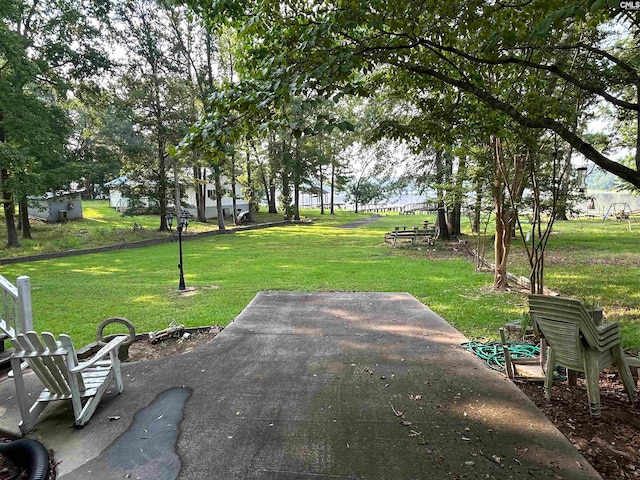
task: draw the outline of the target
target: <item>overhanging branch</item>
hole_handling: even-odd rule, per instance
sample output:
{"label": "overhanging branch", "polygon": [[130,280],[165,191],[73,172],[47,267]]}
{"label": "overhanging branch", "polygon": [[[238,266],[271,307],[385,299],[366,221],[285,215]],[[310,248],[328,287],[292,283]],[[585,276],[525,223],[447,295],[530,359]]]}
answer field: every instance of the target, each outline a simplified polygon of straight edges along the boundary
{"label": "overhanging branch", "polygon": [[547,65],[516,57],[512,57],[489,59],[478,57],[453,47],[442,46],[423,39],[419,42],[431,49],[436,49],[448,52],[461,57],[472,62],[487,65],[518,65],[536,70],[547,71],[586,91],[600,96],[605,100],[619,107],[634,111],[640,111],[640,106],[637,102],[635,103],[625,101],[618,98],[605,91],[603,87],[592,85],[563,70],[556,64]]}
{"label": "overhanging branch", "polygon": [[525,127],[540,129],[547,129],[555,132],[574,148],[601,168],[640,188],[640,173],[617,162],[611,160],[558,121],[548,117],[537,117],[524,114],[511,105],[496,97],[484,89],[465,80],[456,79],[434,69],[415,64],[397,62],[393,65],[418,74],[430,76],[450,85],[461,89],[475,96],[492,108],[501,111],[506,114],[519,124]]}

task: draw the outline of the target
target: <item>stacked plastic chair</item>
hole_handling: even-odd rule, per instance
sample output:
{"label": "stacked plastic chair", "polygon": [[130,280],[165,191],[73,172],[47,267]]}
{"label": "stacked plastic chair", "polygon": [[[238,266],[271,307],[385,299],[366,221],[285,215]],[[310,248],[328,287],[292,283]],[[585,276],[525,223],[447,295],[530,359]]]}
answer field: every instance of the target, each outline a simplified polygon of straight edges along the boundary
{"label": "stacked plastic chair", "polygon": [[631,403],[635,400],[635,385],[629,367],[626,362],[621,344],[618,323],[612,322],[597,324],[582,302],[574,299],[541,295],[529,295],[529,307],[534,329],[539,336],[546,339],[550,348],[546,366],[545,379],[545,397],[549,399],[553,378],[554,366],[559,365],[569,370],[584,372],[591,415],[595,417],[600,416],[600,404],[599,375],[601,371],[613,365],[617,368]]}

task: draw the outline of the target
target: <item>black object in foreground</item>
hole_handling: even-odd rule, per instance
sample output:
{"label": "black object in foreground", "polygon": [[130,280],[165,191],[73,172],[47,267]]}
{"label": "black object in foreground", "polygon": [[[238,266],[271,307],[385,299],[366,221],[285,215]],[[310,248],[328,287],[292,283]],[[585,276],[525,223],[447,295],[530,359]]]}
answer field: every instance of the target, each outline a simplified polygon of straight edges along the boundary
{"label": "black object in foreground", "polygon": [[4,444],[0,444],[0,453],[8,458],[18,466],[27,470],[28,474],[28,480],[48,480],[49,476],[49,454],[46,448],[38,441],[31,439],[20,439],[9,443]]}

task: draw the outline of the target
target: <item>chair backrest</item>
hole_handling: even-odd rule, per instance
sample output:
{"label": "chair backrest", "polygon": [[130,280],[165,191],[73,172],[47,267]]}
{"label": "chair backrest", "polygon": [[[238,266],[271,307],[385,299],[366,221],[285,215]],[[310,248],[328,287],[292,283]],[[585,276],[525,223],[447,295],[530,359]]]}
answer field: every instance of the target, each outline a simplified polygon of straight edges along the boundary
{"label": "chair backrest", "polygon": [[584,357],[584,346],[583,346],[578,325],[575,323],[559,321],[543,317],[536,318],[537,328],[542,335],[553,349],[556,363],[572,370],[583,371],[584,367],[583,359]]}
{"label": "chair backrest", "polygon": [[574,370],[583,370],[583,347],[580,327],[583,322],[581,304],[570,299],[540,295],[529,295],[529,307],[533,326],[537,333],[547,339],[549,345],[553,348],[557,363]]}
{"label": "chair backrest", "polygon": [[572,323],[578,326],[581,337],[588,346],[599,351],[605,351],[620,343],[619,329],[616,322],[596,325],[595,321],[582,302],[578,300],[561,297],[530,294],[528,298],[532,321],[535,329],[539,319],[547,319],[557,322]]}
{"label": "chair backrest", "polygon": [[18,277],[15,286],[0,274],[0,293],[2,296],[2,308],[0,311],[0,331],[4,332],[9,338],[15,338],[18,334],[27,332],[33,329],[31,304],[30,279],[26,276],[22,276]]}
{"label": "chair backrest", "polygon": [[36,332],[31,331],[24,334],[19,334],[16,338],[11,340],[14,351],[13,357],[24,359],[49,391],[54,394],[67,395],[71,394],[70,381],[72,374],[78,382],[79,390],[83,391],[85,387],[81,375],[70,373],[70,369],[78,365],[77,358],[74,346],[69,336],[64,334],[59,336],[59,342],[50,332],[44,332],[41,339]]}

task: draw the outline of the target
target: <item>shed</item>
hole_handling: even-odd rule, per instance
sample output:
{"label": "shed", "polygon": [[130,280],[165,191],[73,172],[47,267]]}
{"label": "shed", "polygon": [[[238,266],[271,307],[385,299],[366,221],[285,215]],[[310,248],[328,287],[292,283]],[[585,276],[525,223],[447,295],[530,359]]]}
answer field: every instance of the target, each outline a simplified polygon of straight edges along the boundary
{"label": "shed", "polygon": [[28,212],[29,216],[51,222],[61,222],[83,218],[81,193],[85,190],[74,190],[76,191],[56,192],[49,192],[42,196],[36,197],[29,197],[29,201]]}

